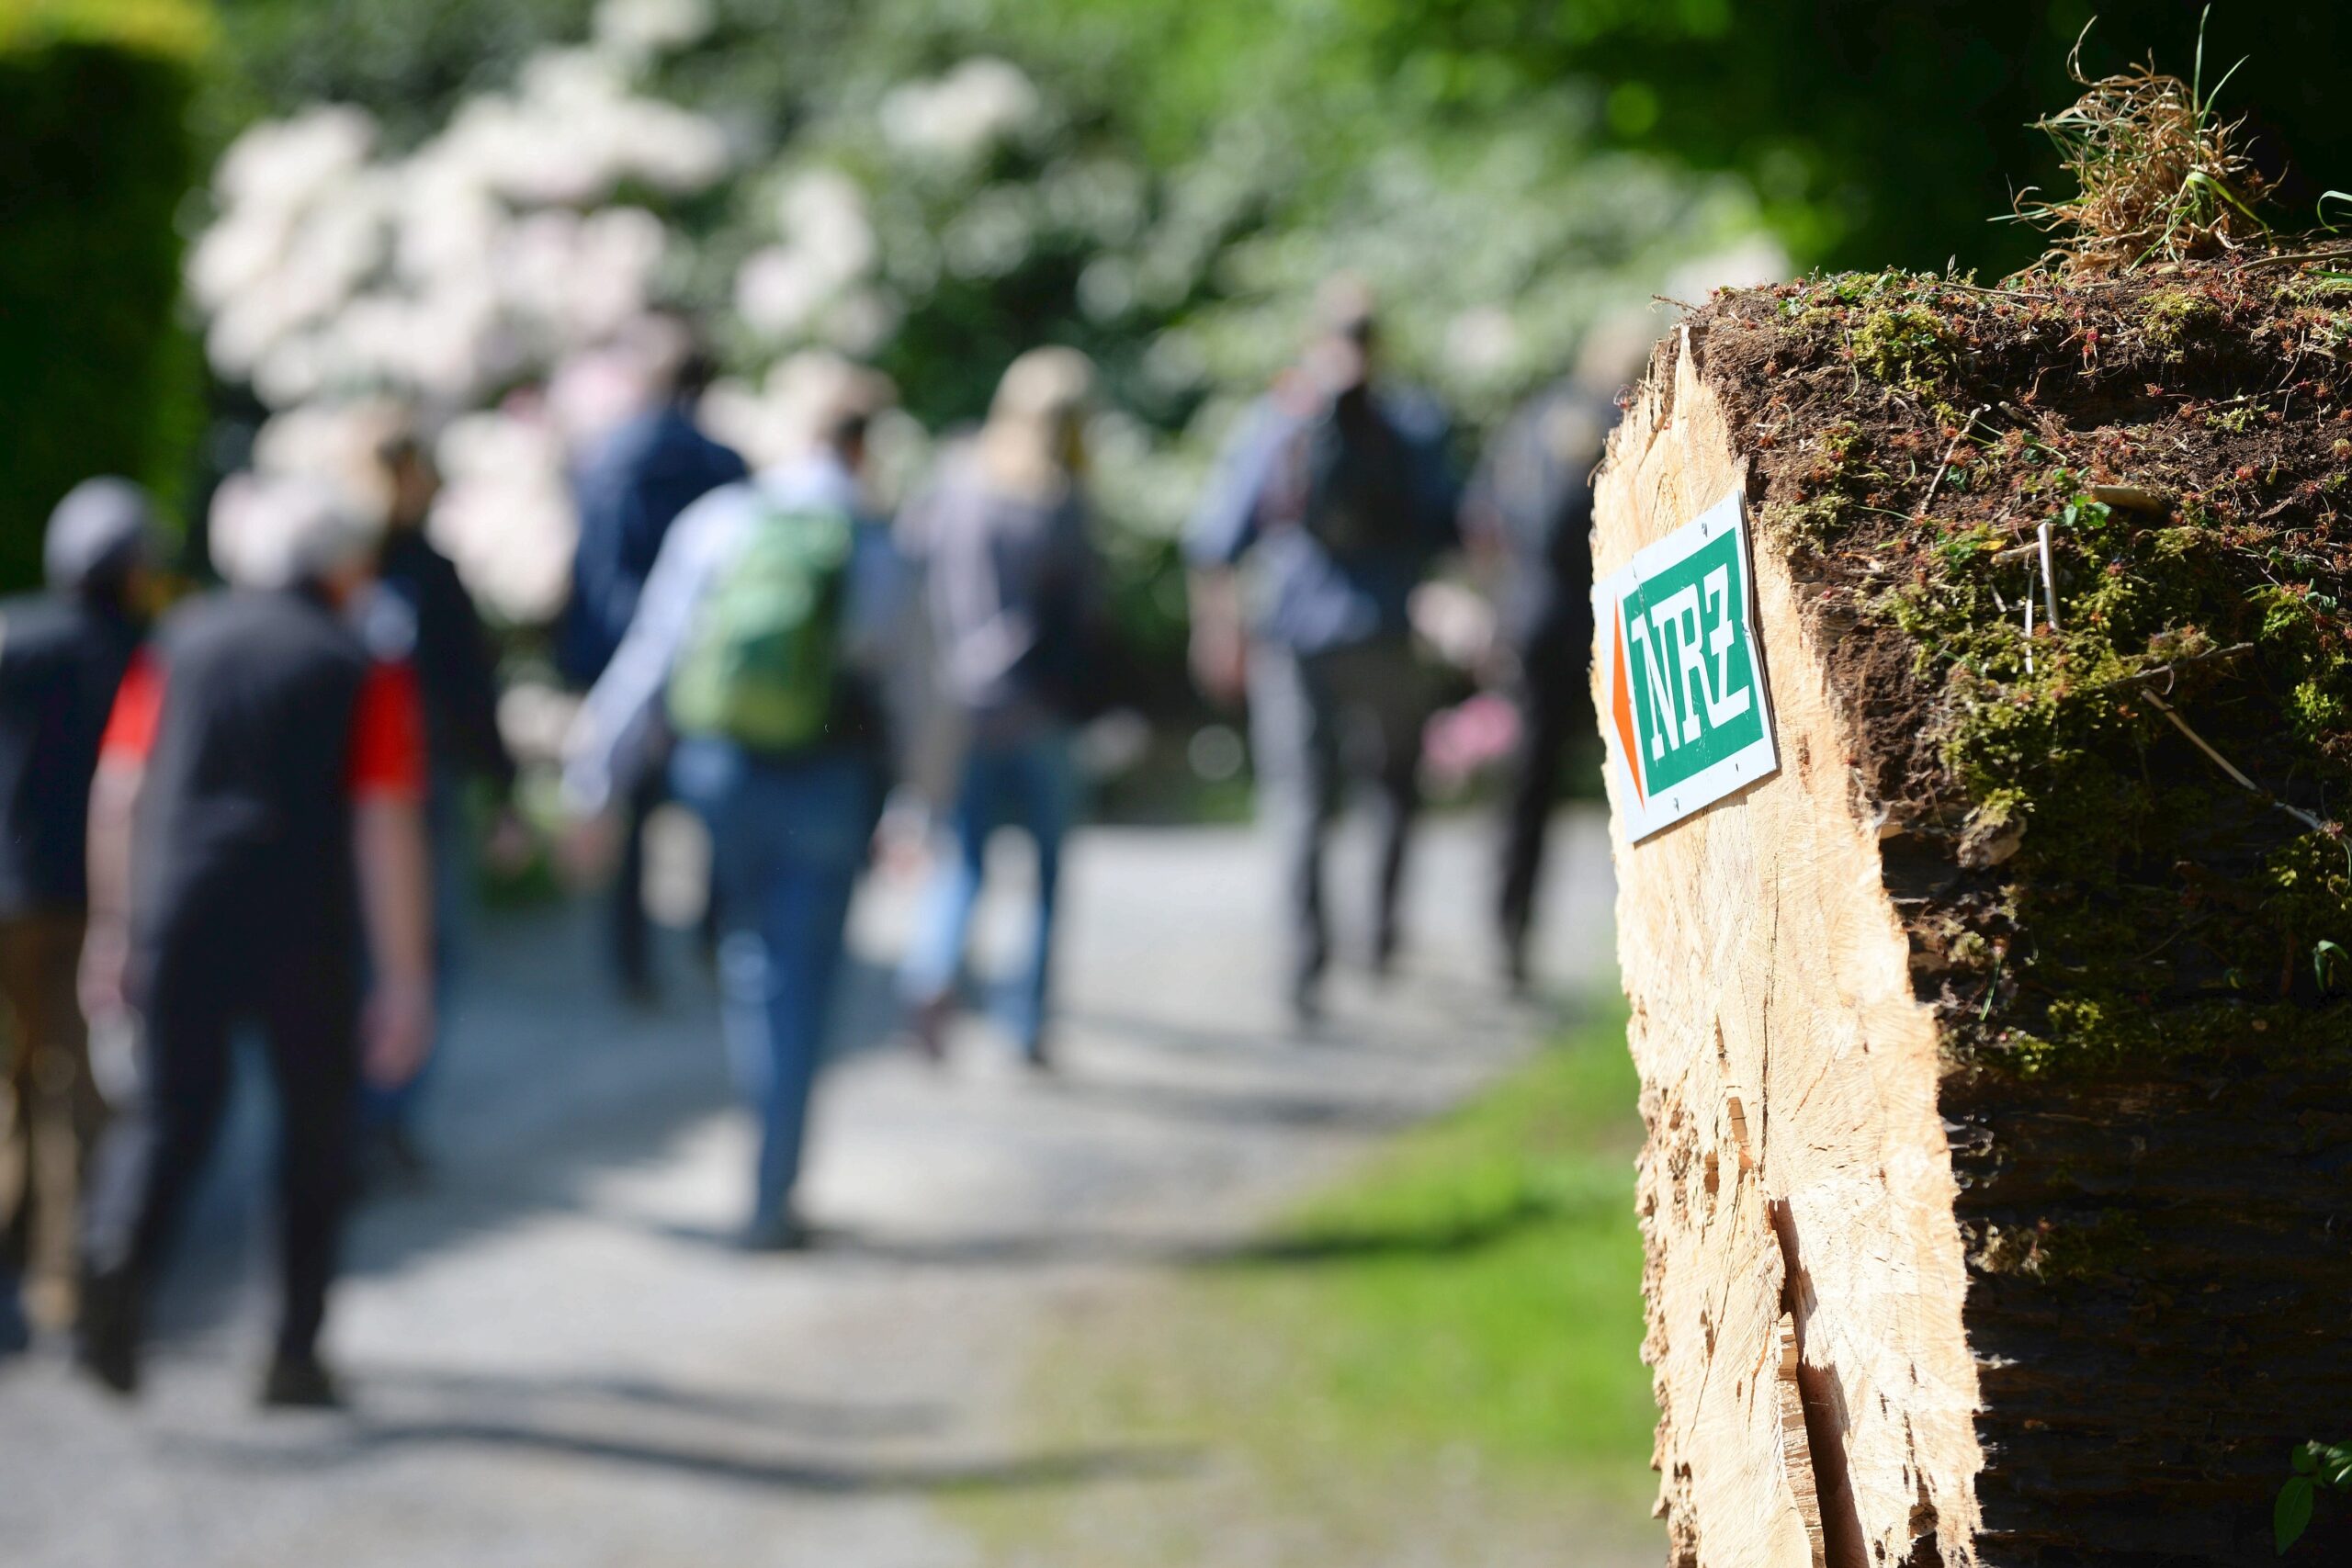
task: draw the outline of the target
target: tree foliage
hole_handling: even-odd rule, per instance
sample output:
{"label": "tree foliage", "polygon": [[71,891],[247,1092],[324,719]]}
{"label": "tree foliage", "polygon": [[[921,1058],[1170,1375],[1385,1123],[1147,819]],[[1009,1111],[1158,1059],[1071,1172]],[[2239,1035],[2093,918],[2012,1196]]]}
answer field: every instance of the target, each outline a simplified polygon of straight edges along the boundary
{"label": "tree foliage", "polygon": [[39,580],[41,534],[49,510],[72,485],[94,473],[113,471],[153,482],[169,497],[198,425],[200,375],[192,347],[173,324],[181,246],[173,223],[194,171],[187,124],[194,58],[207,33],[203,10],[175,0],[117,5],[17,3],[0,8],[0,222],[8,239],[0,248],[0,588],[17,589]]}

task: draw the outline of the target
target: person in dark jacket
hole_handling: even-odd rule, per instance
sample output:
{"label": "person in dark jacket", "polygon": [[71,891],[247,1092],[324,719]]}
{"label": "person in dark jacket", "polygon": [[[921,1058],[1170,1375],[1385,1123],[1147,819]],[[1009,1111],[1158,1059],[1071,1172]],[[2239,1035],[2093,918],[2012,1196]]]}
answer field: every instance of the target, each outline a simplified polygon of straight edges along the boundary
{"label": "person in dark jacket", "polygon": [[[1374,785],[1379,805],[1379,860],[1370,926],[1372,968],[1385,973],[1400,941],[1401,878],[1419,798],[1417,770],[1427,705],[1408,619],[1410,596],[1456,539],[1458,490],[1448,456],[1449,423],[1435,403],[1377,376],[1379,337],[1372,297],[1360,282],[1342,276],[1328,284],[1318,303],[1319,331],[1301,363],[1250,410],[1230,434],[1185,532],[1184,552],[1191,570],[1192,663],[1202,689],[1219,702],[1247,698],[1261,812],[1281,856],[1289,952],[1288,998],[1296,1022],[1313,1021],[1331,943],[1325,908],[1324,850],[1351,774]],[[1254,614],[1245,617],[1239,574],[1246,564],[1254,579]]]}
{"label": "person in dark jacket", "polygon": [[90,815],[90,921],[80,988],[92,1026],[130,1027],[141,1034],[140,1090],[103,1137],[86,1200],[77,1362],[105,1388],[129,1395],[139,1386],[142,1306],[217,1135],[229,1096],[234,1029],[257,1023],[277,1089],[282,1317],[261,1396],[266,1405],[320,1406],[338,1400],[317,1350],[347,1201],[360,1080],[396,1084],[413,1076],[431,1041],[433,999],[423,717],[412,670],[374,660],[345,615],[374,570],[378,532],[324,486],[284,479],[225,485],[213,508],[212,550],[233,587],[179,607],[124,680],[102,744]]}
{"label": "person in dark jacket", "polygon": [[[430,456],[412,428],[398,423],[377,443],[376,457],[388,521],[365,630],[377,657],[413,665],[423,705],[428,769],[426,824],[433,859],[436,988],[447,1000],[469,914],[475,863],[466,787],[478,779],[491,789],[494,804],[488,845],[492,861],[510,864],[527,853],[528,836],[511,803],[517,768],[498,726],[495,660],[486,627],[454,564],[428,539],[424,528],[440,484]],[[424,1168],[413,1125],[421,1078],[368,1095],[367,1129],[370,1155],[412,1178]]]}
{"label": "person in dark jacket", "polygon": [[[582,688],[594,685],[627,635],[648,578],[676,516],[707,492],[748,478],[745,460],[699,430],[694,413],[713,366],[684,321],[659,315],[640,322],[624,348],[651,392],[650,407],[604,435],[578,464],[573,479],[579,525],[571,597],[560,639],[559,657],[565,677]],[[612,956],[624,990],[641,997],[652,988],[648,927],[641,894],[644,820],[663,797],[662,768],[648,769],[627,805],[620,859],[612,892]]]}
{"label": "person in dark jacket", "polygon": [[1499,640],[1510,666],[1506,676],[1520,715],[1520,732],[1505,800],[1497,914],[1505,970],[1514,990],[1529,984],[1528,949],[1550,820],[1558,788],[1563,753],[1575,739],[1595,735],[1588,674],[1592,637],[1590,537],[1593,472],[1619,412],[1607,395],[1568,377],[1537,393],[1510,416],[1490,441],[1464,498],[1464,539],[1497,581]]}
{"label": "person in dark jacket", "polygon": [[36,1315],[60,1325],[68,1320],[75,1265],[74,1230],[83,1168],[104,1119],[105,1104],[92,1073],[74,985],[86,918],[85,826],[100,739],[119,685],[141,636],[157,535],[148,496],[130,481],[109,478],[88,480],[65,496],[50,519],[44,549],[48,592],[0,604],[0,1000],[7,1011],[7,1121],[0,1129],[0,1190],[9,1204],[0,1226],[0,1352],[24,1348],[27,1325],[11,1280],[26,1280]]}

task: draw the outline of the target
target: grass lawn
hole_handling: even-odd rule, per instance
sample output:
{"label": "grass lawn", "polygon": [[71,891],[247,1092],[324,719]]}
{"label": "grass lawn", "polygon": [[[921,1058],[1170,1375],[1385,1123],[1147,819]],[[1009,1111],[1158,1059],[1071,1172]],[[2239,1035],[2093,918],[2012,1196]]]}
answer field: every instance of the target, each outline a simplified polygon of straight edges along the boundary
{"label": "grass lawn", "polygon": [[1663,1541],[1646,1517],[1653,1404],[1637,1352],[1643,1326],[1631,1165],[1641,1134],[1619,1014],[1576,1028],[1495,1089],[1447,1118],[1405,1135],[1349,1178],[1306,1202],[1243,1252],[1136,1292],[1090,1303],[1056,1326],[1035,1382],[1041,1438],[1062,1447],[1149,1447],[1187,1457],[1165,1474],[1023,1498],[974,1500],[981,1537],[1001,1562],[1127,1563],[1656,1562]]}

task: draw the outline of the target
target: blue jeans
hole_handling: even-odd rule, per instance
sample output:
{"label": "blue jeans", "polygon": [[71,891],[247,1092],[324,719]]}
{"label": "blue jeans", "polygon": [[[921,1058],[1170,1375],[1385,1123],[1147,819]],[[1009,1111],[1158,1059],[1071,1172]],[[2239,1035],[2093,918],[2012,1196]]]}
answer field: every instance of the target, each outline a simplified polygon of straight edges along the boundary
{"label": "blue jeans", "polygon": [[900,979],[902,995],[914,1005],[932,1005],[948,996],[960,971],[974,909],[983,885],[987,840],[999,827],[1017,827],[1029,835],[1036,847],[1037,870],[1032,941],[1012,990],[1008,1025],[1024,1050],[1035,1056],[1043,1045],[1049,980],[1051,945],[1062,842],[1079,811],[1080,789],[1069,730],[1059,728],[1002,744],[975,743],[966,759],[950,819],[955,844],[930,884]]}
{"label": "blue jeans", "polygon": [[704,818],[713,840],[713,886],[720,931],[718,956],[723,1032],[738,1089],[761,1120],[752,1216],[755,1225],[785,1215],[800,1168],[808,1111],[842,958],[851,897],[877,816],[879,790],[873,765],[854,753],[824,752],[781,761],[759,757],[722,739],[683,740],[671,758],[671,781],[675,796]]}

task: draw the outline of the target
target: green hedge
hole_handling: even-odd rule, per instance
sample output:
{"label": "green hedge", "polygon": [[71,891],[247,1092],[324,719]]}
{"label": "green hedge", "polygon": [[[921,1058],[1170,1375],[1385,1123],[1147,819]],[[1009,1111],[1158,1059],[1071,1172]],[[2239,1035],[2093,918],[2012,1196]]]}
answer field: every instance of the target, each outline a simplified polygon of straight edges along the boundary
{"label": "green hedge", "polygon": [[118,472],[151,482],[168,503],[177,496],[186,457],[201,426],[201,362],[176,317],[182,243],[175,223],[197,164],[187,127],[194,62],[205,39],[206,13],[178,0],[111,0],[104,5],[0,0],[0,590],[20,589],[40,580],[40,537],[49,510],[72,485],[95,473]]}

